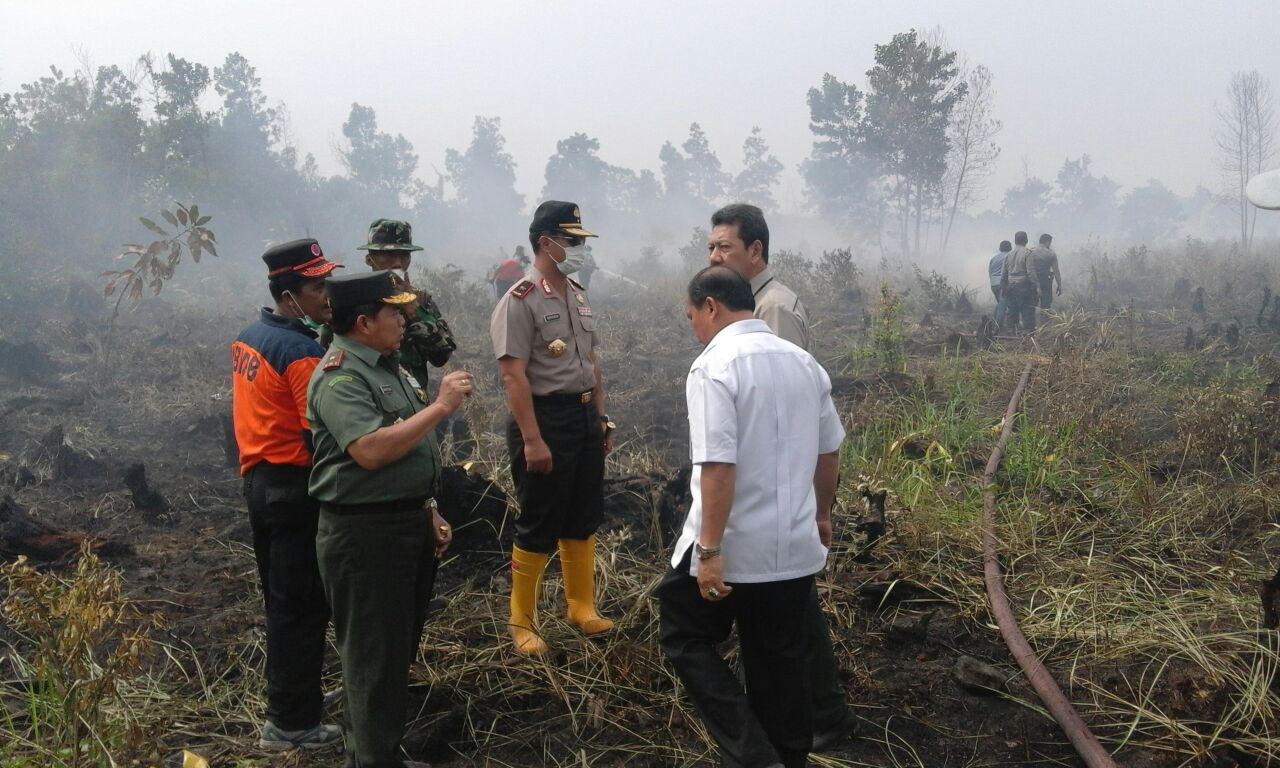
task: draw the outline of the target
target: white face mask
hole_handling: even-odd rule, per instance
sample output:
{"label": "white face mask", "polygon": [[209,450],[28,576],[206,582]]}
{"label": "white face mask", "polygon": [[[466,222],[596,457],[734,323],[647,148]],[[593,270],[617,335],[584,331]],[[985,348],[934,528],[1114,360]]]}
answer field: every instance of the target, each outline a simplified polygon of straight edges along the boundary
{"label": "white face mask", "polygon": [[301,322],[313,331],[318,331],[323,325],[318,322],[305,313],[299,303],[290,290],[284,292],[289,298],[300,317]]}
{"label": "white face mask", "polygon": [[587,257],[591,253],[590,245],[583,244],[574,246],[563,246],[565,255],[564,260],[556,263],[558,270],[565,275],[570,275],[580,270],[584,264]]}

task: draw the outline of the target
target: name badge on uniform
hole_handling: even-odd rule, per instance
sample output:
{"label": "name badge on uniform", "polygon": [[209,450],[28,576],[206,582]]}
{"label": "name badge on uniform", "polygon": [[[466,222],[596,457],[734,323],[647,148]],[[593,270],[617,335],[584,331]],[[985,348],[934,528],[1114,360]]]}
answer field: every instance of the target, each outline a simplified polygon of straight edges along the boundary
{"label": "name badge on uniform", "polygon": [[553,313],[544,315],[544,322],[552,322],[560,319],[561,317],[560,313]]}
{"label": "name badge on uniform", "polygon": [[412,374],[406,374],[406,379],[412,389],[421,389],[421,385]]}
{"label": "name badge on uniform", "polygon": [[379,388],[382,394],[388,395],[392,394],[392,387],[389,385],[380,385]]}
{"label": "name badge on uniform", "polygon": [[577,308],[578,314],[583,317],[593,317],[592,309],[588,306],[582,306]]}

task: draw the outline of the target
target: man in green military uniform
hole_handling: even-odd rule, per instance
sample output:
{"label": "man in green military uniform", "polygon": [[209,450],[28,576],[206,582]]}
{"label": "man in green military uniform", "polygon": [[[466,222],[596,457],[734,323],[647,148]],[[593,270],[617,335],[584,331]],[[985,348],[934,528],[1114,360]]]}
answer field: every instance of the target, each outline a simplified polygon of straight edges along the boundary
{"label": "man in green military uniform", "polygon": [[407,323],[400,351],[402,364],[425,388],[429,377],[428,363],[436,367],[444,366],[457,347],[451,329],[429,293],[416,290],[409,283],[408,271],[413,253],[424,249],[412,242],[412,226],[407,222],[381,218],[371,223],[366,244],[356,247],[367,252],[366,263],[375,270],[398,270],[406,291],[414,295],[416,301],[403,307]]}
{"label": "man in green military uniform", "polygon": [[314,457],[308,492],[321,503],[316,545],[321,577],[332,611],[343,674],[347,721],[346,768],[390,768],[404,765],[400,750],[408,698],[408,673],[429,600],[436,561],[451,541],[452,530],[436,510],[432,499],[439,476],[439,452],[431,432],[472,393],[473,377],[461,370],[443,376],[436,400],[429,404],[422,386],[401,366],[398,352],[406,324],[401,309],[416,298],[400,289],[389,271],[326,280],[335,337],[313,375],[308,390],[307,417],[313,431]]}

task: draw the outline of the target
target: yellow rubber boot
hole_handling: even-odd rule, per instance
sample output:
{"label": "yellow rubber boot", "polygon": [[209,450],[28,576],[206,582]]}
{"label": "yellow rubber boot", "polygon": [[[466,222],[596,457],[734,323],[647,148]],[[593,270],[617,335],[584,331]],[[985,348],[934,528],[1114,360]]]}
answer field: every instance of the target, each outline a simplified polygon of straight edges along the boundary
{"label": "yellow rubber boot", "polygon": [[536,628],[537,600],[541,580],[550,556],[545,554],[528,552],[514,546],[512,551],[510,613],[509,629],[516,652],[526,655],[540,655],[548,652],[548,647],[538,633]]}
{"label": "yellow rubber boot", "polygon": [[599,615],[595,607],[594,586],[595,536],[584,540],[562,539],[558,542],[567,607],[568,619],[588,635],[596,635],[612,630],[614,622]]}

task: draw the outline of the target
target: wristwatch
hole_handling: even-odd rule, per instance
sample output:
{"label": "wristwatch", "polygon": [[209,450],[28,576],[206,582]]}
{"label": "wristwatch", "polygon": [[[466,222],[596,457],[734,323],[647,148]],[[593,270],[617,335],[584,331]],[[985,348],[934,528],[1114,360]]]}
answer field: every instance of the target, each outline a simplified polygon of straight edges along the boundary
{"label": "wristwatch", "polygon": [[721,552],[721,546],[711,547],[704,547],[699,543],[695,541],[694,546],[695,553],[699,561],[704,561],[719,556]]}
{"label": "wristwatch", "polygon": [[608,414],[601,414],[599,418],[602,424],[609,430],[613,430],[617,428],[617,426],[611,419]]}

